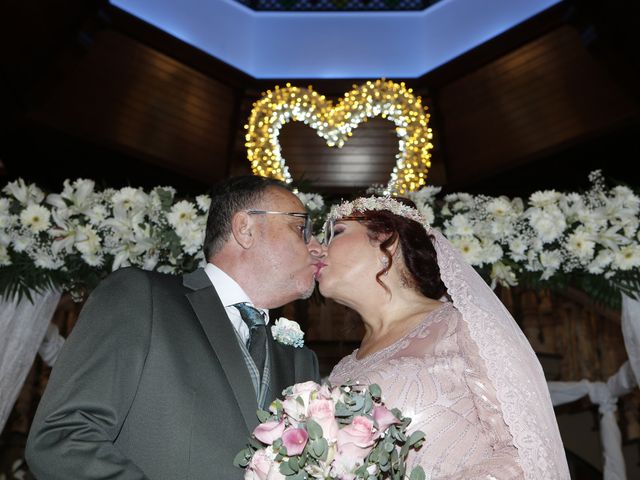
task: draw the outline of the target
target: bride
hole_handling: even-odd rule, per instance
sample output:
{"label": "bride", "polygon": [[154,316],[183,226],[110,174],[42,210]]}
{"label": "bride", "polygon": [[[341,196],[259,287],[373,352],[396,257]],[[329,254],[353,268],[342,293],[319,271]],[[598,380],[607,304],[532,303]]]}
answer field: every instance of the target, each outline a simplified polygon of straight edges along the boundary
{"label": "bride", "polygon": [[569,474],[563,448],[542,370],[532,349],[513,319],[481,277],[468,265],[439,232],[430,228],[416,209],[395,199],[371,197],[344,203],[332,210],[325,226],[324,256],[318,276],[319,287],[322,294],[357,311],[364,321],[365,333],[359,348],[339,362],[330,375],[332,385],[354,380],[364,384],[377,383],[382,387],[383,400],[413,419],[409,430],[423,430],[426,441],[420,450],[409,453],[408,470],[419,464],[431,479],[569,479]]}

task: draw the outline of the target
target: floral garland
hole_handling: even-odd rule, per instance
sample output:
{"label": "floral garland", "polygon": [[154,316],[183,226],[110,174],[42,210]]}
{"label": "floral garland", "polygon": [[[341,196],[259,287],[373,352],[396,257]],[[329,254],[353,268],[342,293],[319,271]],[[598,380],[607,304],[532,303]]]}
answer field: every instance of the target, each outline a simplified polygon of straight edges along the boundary
{"label": "floral garland", "polygon": [[[194,200],[177,200],[172,187],[156,187],[149,192],[129,187],[96,191],[94,181],[79,179],[72,182],[67,180],[61,193],[45,195],[37,186],[18,180],[5,186],[0,195],[0,296],[28,295],[31,291],[54,285],[80,298],[112,270],[131,265],[145,269],[176,274],[192,270],[204,263],[201,251],[210,199],[204,194]],[[469,263],[475,267],[495,286],[563,287],[572,283],[602,302],[617,308],[620,291],[632,295],[640,290],[640,197],[628,187],[618,186],[608,189],[600,172],[590,174],[591,188],[583,193],[562,193],[552,190],[536,192],[526,202],[519,198],[493,197],[456,193],[437,199],[440,187],[429,186],[408,195],[428,223],[444,233]],[[294,192],[302,199],[318,226],[327,212],[327,206],[319,194]]]}
{"label": "floral garland", "polygon": [[62,193],[45,195],[39,187],[19,179],[6,185],[0,198],[0,296],[29,295],[30,291],[52,286],[71,292],[75,298],[80,298],[110,272],[131,265],[148,270],[170,273],[179,273],[194,269],[203,263],[201,251],[210,199],[207,195],[197,196],[195,203],[185,200],[175,201],[175,189],[168,187],[156,187],[149,194],[138,188],[106,189],[98,193],[92,180],[79,179],[73,182],[66,180]]}

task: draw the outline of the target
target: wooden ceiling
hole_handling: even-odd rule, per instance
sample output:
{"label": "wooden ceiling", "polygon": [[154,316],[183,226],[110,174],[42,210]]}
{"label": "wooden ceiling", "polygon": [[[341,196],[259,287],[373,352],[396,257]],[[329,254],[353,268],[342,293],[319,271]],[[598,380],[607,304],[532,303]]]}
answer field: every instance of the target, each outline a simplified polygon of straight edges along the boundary
{"label": "wooden ceiling", "polygon": [[[243,130],[253,104],[262,91],[288,80],[258,81],[140,21],[101,2],[64,1],[56,9],[44,0],[36,0],[27,6],[15,1],[0,8],[4,38],[0,87],[0,155],[6,180],[22,175],[57,189],[63,178],[89,176],[110,185],[170,183],[193,192],[231,174],[248,173]],[[405,80],[430,108],[436,146],[429,181],[453,189],[509,191],[533,190],[550,176],[544,169],[554,168],[556,179],[581,175],[595,166],[639,184],[622,162],[623,148],[635,148],[638,123],[637,50],[613,41],[634,25],[625,16],[605,15],[597,2],[583,2],[580,9],[568,1],[421,78]],[[330,149],[308,126],[294,123],[286,125],[281,132],[282,153],[296,180],[305,180],[324,193],[342,194],[360,190],[373,183],[385,183],[395,163],[398,142],[390,122],[374,118],[358,128],[342,149]],[[295,81],[300,87],[313,83],[315,89],[336,100],[357,81]],[[601,158],[605,143],[611,158]],[[619,22],[624,28],[610,29],[611,22]],[[24,34],[31,26],[35,39]],[[607,9],[625,3],[614,0]]]}

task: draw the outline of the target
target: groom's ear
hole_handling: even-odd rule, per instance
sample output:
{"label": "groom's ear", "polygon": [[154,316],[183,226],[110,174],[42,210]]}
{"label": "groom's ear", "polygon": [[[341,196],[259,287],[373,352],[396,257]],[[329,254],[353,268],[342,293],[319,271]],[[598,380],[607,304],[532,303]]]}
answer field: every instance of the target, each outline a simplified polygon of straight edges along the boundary
{"label": "groom's ear", "polygon": [[256,234],[256,224],[254,220],[254,217],[246,212],[238,212],[233,215],[231,222],[231,233],[235,240],[242,248],[247,249],[253,245],[256,239],[255,232]]}

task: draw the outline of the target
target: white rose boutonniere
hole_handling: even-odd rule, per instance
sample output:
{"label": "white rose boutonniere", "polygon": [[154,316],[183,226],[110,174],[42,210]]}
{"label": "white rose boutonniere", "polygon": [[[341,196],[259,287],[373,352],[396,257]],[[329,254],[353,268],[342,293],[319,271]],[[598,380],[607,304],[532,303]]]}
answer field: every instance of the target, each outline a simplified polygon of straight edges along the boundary
{"label": "white rose boutonniere", "polygon": [[282,344],[300,348],[305,344],[303,339],[304,333],[297,322],[286,319],[288,318],[281,317],[275,321],[275,324],[270,328],[274,339]]}

